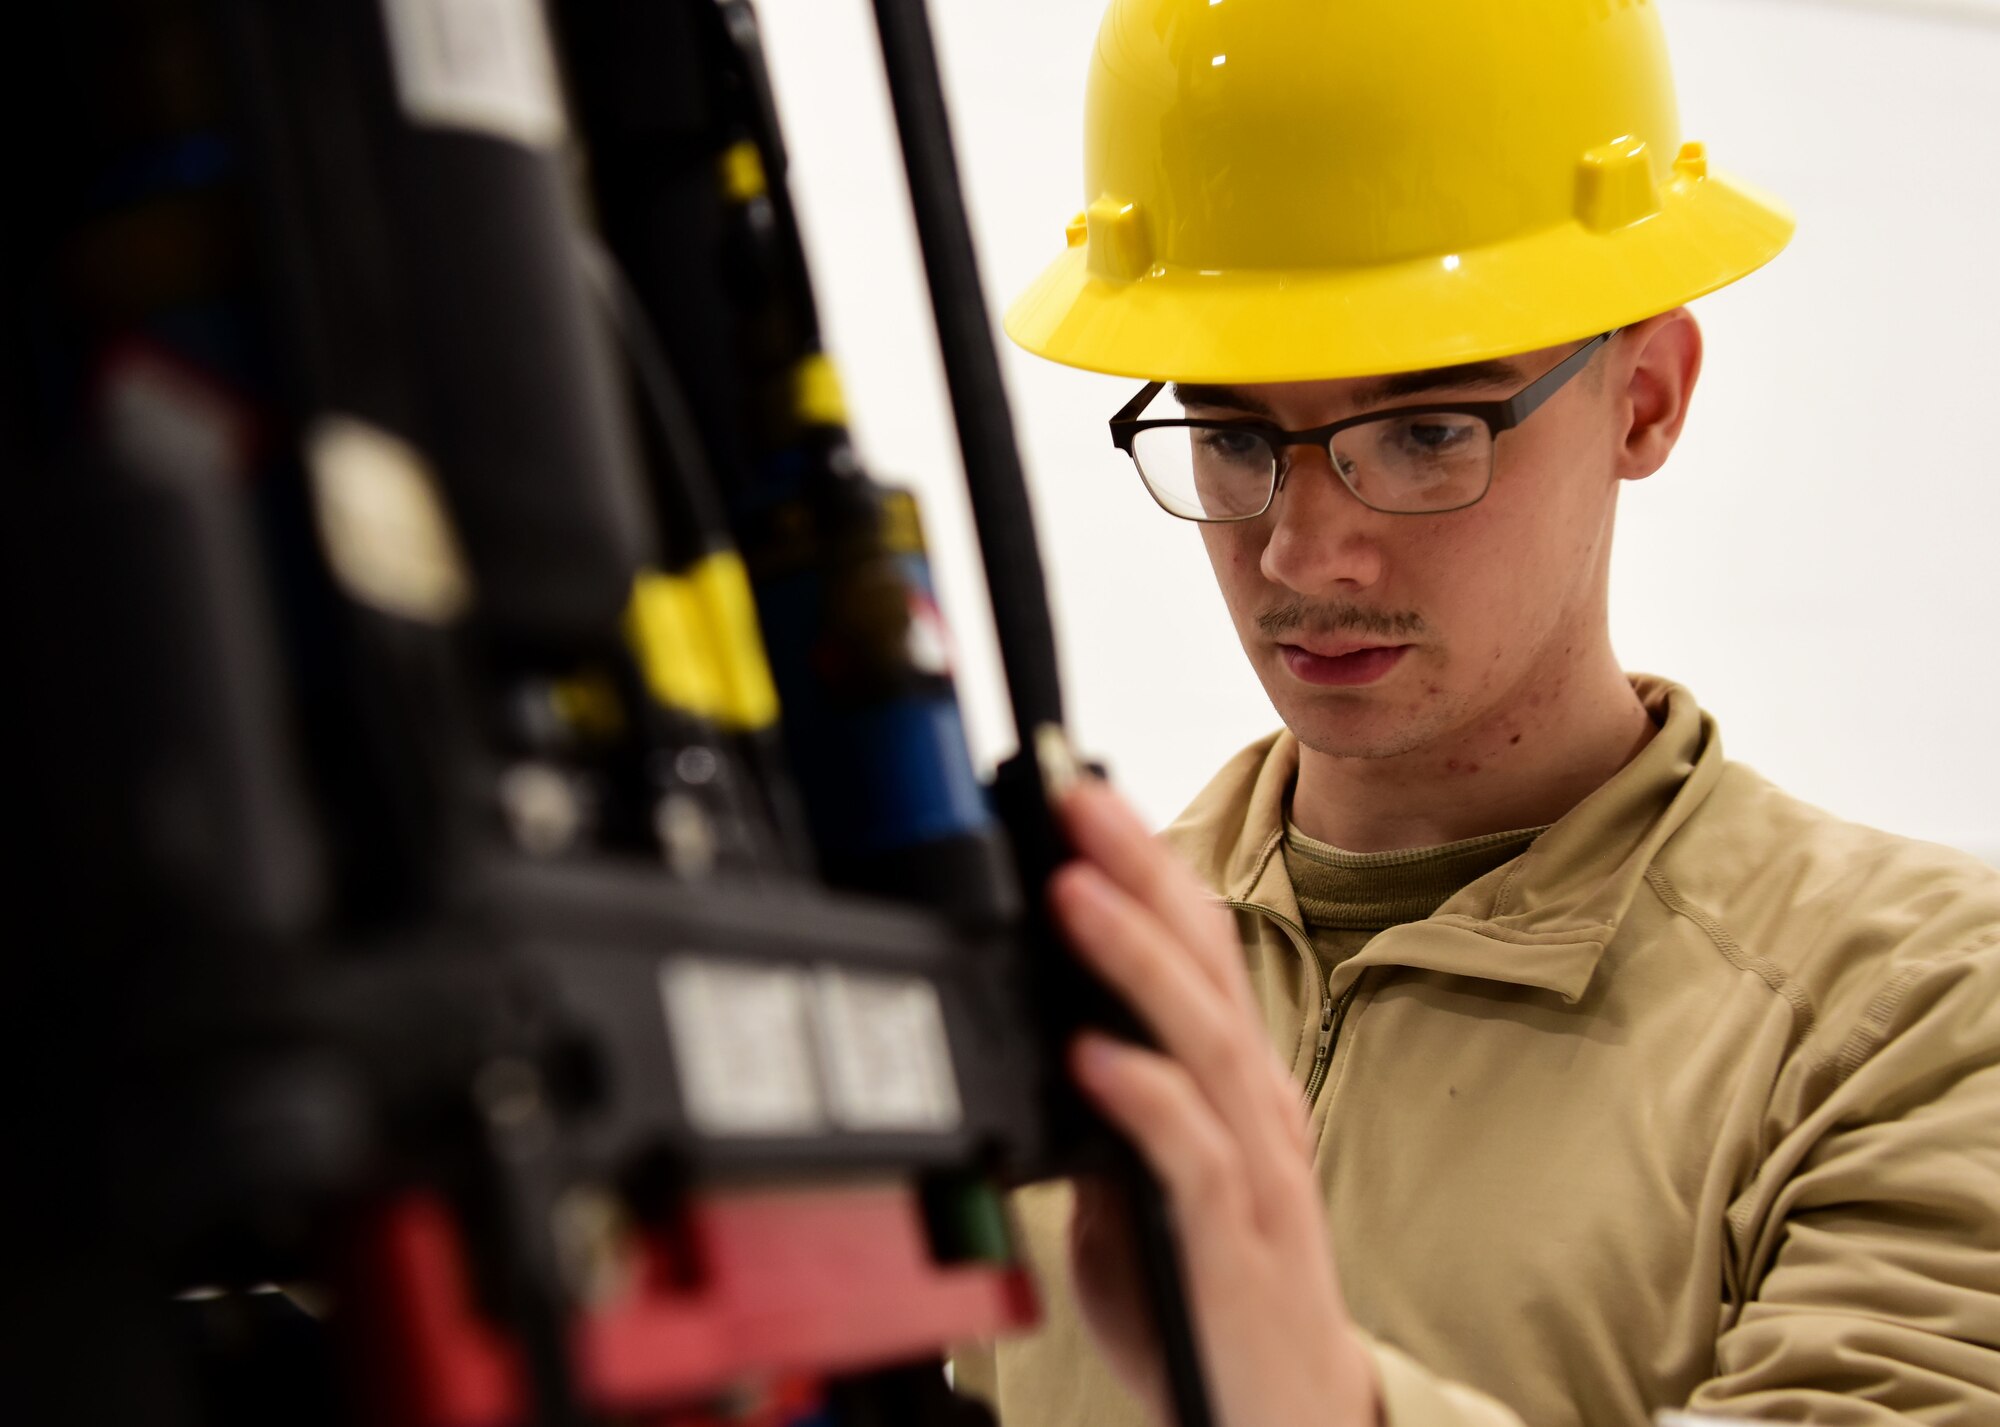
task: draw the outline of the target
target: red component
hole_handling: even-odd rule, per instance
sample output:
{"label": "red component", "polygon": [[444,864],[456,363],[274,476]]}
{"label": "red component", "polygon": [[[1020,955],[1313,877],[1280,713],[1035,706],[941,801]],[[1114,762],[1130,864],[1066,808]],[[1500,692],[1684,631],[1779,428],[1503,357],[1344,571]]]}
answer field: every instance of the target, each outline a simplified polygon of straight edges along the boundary
{"label": "red component", "polygon": [[[1032,1285],[1022,1268],[978,1263],[941,1266],[932,1261],[914,1190],[890,1186],[717,1195],[691,1200],[677,1241],[694,1272],[682,1272],[666,1243],[648,1237],[636,1281],[625,1294],[582,1315],[573,1328],[572,1357],[581,1395],[597,1411],[650,1412],[726,1390],[749,1379],[850,1372],[910,1359],[961,1342],[1031,1326],[1037,1315]],[[526,1396],[515,1345],[478,1309],[456,1222],[440,1196],[417,1192],[392,1203],[363,1236],[353,1312],[381,1398],[377,1413],[400,1427],[499,1427],[519,1420]]]}
{"label": "red component", "polygon": [[791,1427],[823,1409],[824,1393],[819,1382],[808,1378],[779,1379],[765,1387],[752,1402],[733,1402],[724,1410],[697,1410],[689,1412],[672,1412],[645,1423],[643,1427]]}
{"label": "red component", "polygon": [[222,482],[246,479],[261,459],[265,442],[260,416],[250,399],[223,378],[167,345],[142,335],[127,335],[111,341],[96,357],[95,402],[111,448],[129,459],[143,460],[149,468],[175,478]]}

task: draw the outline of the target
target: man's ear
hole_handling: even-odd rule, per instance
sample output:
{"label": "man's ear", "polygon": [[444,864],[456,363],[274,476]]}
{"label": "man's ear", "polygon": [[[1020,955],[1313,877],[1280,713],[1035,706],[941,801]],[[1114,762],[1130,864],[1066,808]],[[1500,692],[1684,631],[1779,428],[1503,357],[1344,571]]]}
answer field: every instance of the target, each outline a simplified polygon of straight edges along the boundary
{"label": "man's ear", "polygon": [[1621,351],[1612,368],[1614,382],[1621,375],[1626,385],[1616,404],[1619,478],[1634,481],[1650,476],[1664,464],[1680,437],[1703,364],[1703,338],[1698,322],[1687,308],[1682,307],[1626,328],[1617,341]]}

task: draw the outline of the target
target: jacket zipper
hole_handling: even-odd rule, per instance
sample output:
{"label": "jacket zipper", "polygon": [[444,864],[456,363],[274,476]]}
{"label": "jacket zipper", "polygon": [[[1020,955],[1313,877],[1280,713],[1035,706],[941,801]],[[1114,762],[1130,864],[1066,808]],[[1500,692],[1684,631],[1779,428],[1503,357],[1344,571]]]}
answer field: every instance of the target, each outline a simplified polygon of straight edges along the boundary
{"label": "jacket zipper", "polygon": [[1329,1068],[1333,1049],[1350,1004],[1359,986],[1358,977],[1342,994],[1337,1003],[1328,998],[1324,1007],[1315,1057],[1304,1094],[1305,1102],[1309,1109],[1315,1102]]}
{"label": "jacket zipper", "polygon": [[1226,899],[1224,904],[1233,909],[1250,912],[1270,919],[1288,932],[1313,969],[1317,988],[1322,1000],[1322,1011],[1314,1059],[1310,1068],[1303,1097],[1308,1109],[1314,1104],[1330,1066],[1331,1056],[1350,1004],[1359,986],[1358,977],[1335,1002],[1327,989],[1327,973],[1303,926],[1262,905],[1237,899]]}

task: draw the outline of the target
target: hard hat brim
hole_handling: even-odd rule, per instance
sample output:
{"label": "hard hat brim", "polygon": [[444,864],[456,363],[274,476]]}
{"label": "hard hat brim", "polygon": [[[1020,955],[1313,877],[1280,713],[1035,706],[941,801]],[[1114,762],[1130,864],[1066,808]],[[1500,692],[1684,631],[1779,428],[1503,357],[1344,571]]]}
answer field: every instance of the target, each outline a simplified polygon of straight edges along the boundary
{"label": "hard hat brim", "polygon": [[1141,379],[1244,384],[1385,375],[1504,357],[1584,338],[1656,315],[1728,285],[1769,262],[1791,241],[1796,222],[1777,201],[1714,171],[1667,185],[1657,214],[1607,234],[1575,222],[1459,254],[1354,270],[1205,272],[1161,266],[1128,283],[1099,278],[1089,270],[1087,243],[1071,246],[1008,310],[1004,330],[1022,348],[1052,361],[1092,371]]}

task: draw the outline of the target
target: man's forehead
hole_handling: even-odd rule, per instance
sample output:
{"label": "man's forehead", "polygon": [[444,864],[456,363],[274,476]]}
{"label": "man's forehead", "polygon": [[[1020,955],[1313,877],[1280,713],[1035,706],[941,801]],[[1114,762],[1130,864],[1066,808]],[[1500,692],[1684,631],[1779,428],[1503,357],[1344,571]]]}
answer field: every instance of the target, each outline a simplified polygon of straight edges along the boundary
{"label": "man's forehead", "polygon": [[1268,416],[1275,413],[1274,398],[1282,400],[1284,392],[1339,386],[1344,397],[1359,409],[1409,397],[1486,387],[1509,388],[1527,381],[1525,365],[1518,360],[1496,359],[1379,377],[1344,379],[1337,383],[1321,382],[1246,385],[1174,382],[1173,395],[1182,405],[1237,409]]}

